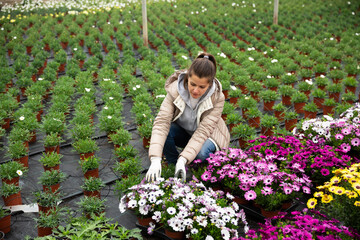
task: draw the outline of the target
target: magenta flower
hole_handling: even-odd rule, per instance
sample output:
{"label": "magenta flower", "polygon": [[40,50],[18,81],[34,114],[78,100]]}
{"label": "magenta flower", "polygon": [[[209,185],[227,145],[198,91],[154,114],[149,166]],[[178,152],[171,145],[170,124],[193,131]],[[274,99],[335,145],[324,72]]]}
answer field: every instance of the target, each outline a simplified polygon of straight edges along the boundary
{"label": "magenta flower", "polygon": [[351,140],[351,144],[354,146],[359,146],[360,144],[360,139],[359,138],[355,138]]}
{"label": "magenta flower", "polygon": [[330,171],[328,169],[324,168],[320,170],[320,171],[323,176],[326,176],[330,174]]}
{"label": "magenta flower", "polygon": [[284,188],[283,189],[285,194],[288,195],[292,193],[293,189],[292,188],[288,186],[284,186]]}
{"label": "magenta flower", "polygon": [[337,140],[342,140],[343,139],[343,135],[341,134],[336,134],[335,137]]}
{"label": "magenta flower", "polygon": [[267,195],[269,195],[273,193],[273,189],[270,187],[266,187],[265,185],[261,191],[262,194],[266,196]]}
{"label": "magenta flower", "polygon": [[341,131],[343,135],[349,135],[351,132],[352,131],[347,128],[343,128],[345,129],[341,129],[343,130]]}
{"label": "magenta flower", "polygon": [[249,191],[247,191],[244,195],[245,199],[249,201],[252,200],[256,199],[257,196],[255,191],[251,190]]}
{"label": "magenta flower", "polygon": [[344,143],[340,145],[341,150],[346,153],[347,151],[348,153],[351,149],[351,146],[349,144],[345,143]]}

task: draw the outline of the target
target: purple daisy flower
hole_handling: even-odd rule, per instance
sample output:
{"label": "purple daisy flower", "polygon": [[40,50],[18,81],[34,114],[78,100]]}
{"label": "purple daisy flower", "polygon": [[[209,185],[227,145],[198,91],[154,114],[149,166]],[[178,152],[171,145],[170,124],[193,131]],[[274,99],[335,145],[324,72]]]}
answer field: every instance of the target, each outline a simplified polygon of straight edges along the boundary
{"label": "purple daisy flower", "polygon": [[265,185],[261,191],[262,194],[266,196],[267,195],[269,195],[273,193],[273,189],[270,187],[266,187]]}
{"label": "purple daisy flower", "polygon": [[355,138],[351,140],[351,144],[354,146],[359,146],[360,144],[360,139],[359,138]]}
{"label": "purple daisy flower", "polygon": [[330,174],[330,171],[328,169],[324,168],[320,170],[320,171],[323,176],[326,176]]}
{"label": "purple daisy flower", "polygon": [[341,148],[344,153],[345,151],[345,153],[350,151],[351,150],[351,146],[349,144],[345,143],[344,143],[340,145],[340,149]]}
{"label": "purple daisy flower", "polygon": [[201,179],[204,181],[208,181],[211,177],[211,173],[207,171],[206,171],[202,174]]}
{"label": "purple daisy flower", "polygon": [[347,128],[343,128],[345,129],[342,129],[342,134],[347,135],[349,135],[351,132],[351,130]]}
{"label": "purple daisy flower", "polygon": [[245,199],[249,201],[252,200],[256,199],[257,196],[255,191],[251,190],[249,191],[247,191],[244,195]]}
{"label": "purple daisy flower", "polygon": [[341,134],[336,134],[335,137],[337,140],[342,140],[343,139],[343,135]]}
{"label": "purple daisy flower", "polygon": [[291,194],[293,190],[292,189],[292,188],[288,186],[284,186],[284,188],[283,189],[285,194],[287,195]]}

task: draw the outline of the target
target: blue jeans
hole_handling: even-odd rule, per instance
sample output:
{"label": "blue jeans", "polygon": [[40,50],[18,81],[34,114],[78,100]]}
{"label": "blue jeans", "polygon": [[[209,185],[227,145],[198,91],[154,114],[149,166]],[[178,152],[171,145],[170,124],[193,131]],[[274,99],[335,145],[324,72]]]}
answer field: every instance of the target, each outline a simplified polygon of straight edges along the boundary
{"label": "blue jeans", "polygon": [[[172,123],[166,140],[164,146],[163,152],[166,158],[167,162],[175,165],[179,156],[179,153],[176,147],[185,148],[191,137],[184,129],[177,124],[176,123]],[[195,159],[200,159],[203,161],[207,158],[209,157],[210,153],[214,153],[216,151],[216,147],[213,142],[208,139],[207,139]]]}

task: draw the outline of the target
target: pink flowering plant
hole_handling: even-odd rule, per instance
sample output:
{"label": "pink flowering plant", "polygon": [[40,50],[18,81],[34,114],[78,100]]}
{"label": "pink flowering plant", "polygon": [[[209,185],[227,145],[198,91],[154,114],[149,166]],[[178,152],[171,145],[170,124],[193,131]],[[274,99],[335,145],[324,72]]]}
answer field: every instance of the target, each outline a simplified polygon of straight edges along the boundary
{"label": "pink flowering plant", "polygon": [[296,211],[289,213],[282,213],[272,218],[266,220],[265,224],[259,224],[260,228],[256,229],[250,229],[244,239],[242,236],[237,240],[254,239],[258,240],[263,239],[288,239],[294,240],[313,239],[324,240],[341,239],[346,240],[355,239],[359,239],[360,235],[356,232],[343,225],[338,221],[334,219],[329,219],[324,215],[317,211],[305,209],[301,212]]}
{"label": "pink flowering plant", "polygon": [[[302,134],[307,137],[312,138],[314,142],[318,141],[322,139],[329,145],[334,147],[336,151],[346,154],[354,151],[359,153],[360,149],[360,105],[358,102],[356,105],[348,109],[341,114],[339,118],[333,118],[329,116],[325,115],[322,119],[314,119],[306,120],[302,122],[301,128],[294,131],[295,134]],[[360,161],[360,157],[358,155],[354,155],[355,160]]]}

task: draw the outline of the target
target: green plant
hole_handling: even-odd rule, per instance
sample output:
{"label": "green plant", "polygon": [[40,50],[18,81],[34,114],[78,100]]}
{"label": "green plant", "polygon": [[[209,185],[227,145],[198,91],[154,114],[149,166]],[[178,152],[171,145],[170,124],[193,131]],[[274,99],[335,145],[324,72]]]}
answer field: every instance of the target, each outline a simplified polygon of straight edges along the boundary
{"label": "green plant", "polygon": [[138,153],[138,150],[131,145],[127,144],[123,145],[121,145],[117,148],[115,148],[115,155],[120,159],[124,159],[131,158],[135,157]]}
{"label": "green plant", "polygon": [[133,158],[129,158],[122,162],[116,162],[114,169],[114,171],[120,175],[128,175],[126,176],[135,175],[139,175],[142,170],[142,168],[140,162],[139,163],[139,158],[135,157]]}
{"label": "green plant", "polygon": [[9,155],[11,159],[17,159],[28,155],[28,149],[27,149],[22,141],[14,141],[9,143],[8,148],[7,154]]}
{"label": "green plant", "polygon": [[90,197],[86,196],[80,200],[77,204],[83,212],[83,213],[91,215],[94,214],[96,215],[102,213],[105,209],[105,205],[106,199],[104,199],[102,200],[97,197]]}
{"label": "green plant", "polygon": [[238,101],[238,104],[241,109],[248,109],[252,107],[256,107],[257,105],[257,103],[255,99],[251,97],[246,96],[242,98],[241,97]]}
{"label": "green plant", "polygon": [[286,111],[284,117],[285,120],[290,120],[297,119],[299,115],[299,114],[294,111]]}
{"label": "green plant", "polygon": [[243,118],[239,113],[230,113],[229,115],[228,113],[226,120],[226,124],[236,124],[241,122],[245,120]]}
{"label": "green plant", "polygon": [[281,81],[282,83],[288,85],[290,85],[296,82],[297,80],[297,78],[295,74],[288,73],[283,75],[282,74]]}
{"label": "green plant", "polygon": [[44,171],[38,179],[39,181],[38,183],[46,186],[50,186],[63,182],[67,178],[67,174],[63,172],[60,170],[52,170],[48,171]]}
{"label": "green plant", "polygon": [[[126,178],[122,178],[121,180],[117,180],[115,184],[114,190],[117,195],[118,195],[119,199],[130,191],[129,188],[140,183],[143,178],[141,175],[136,174],[134,175],[130,175]],[[171,176],[173,176],[175,170],[174,166],[175,168],[174,164],[172,164],[168,166],[173,166],[174,169],[171,172]],[[166,178],[164,174],[165,168],[162,172],[162,176],[165,178]]]}
{"label": "green plant", "polygon": [[313,85],[312,82],[308,81],[301,81],[297,86],[300,91],[304,92],[309,91],[313,89]]}
{"label": "green plant", "polygon": [[327,76],[330,78],[334,80],[335,79],[343,79],[345,77],[346,73],[342,70],[338,69],[333,69],[335,70],[331,70],[328,74]]}
{"label": "green plant", "polygon": [[123,122],[121,117],[113,115],[106,115],[108,116],[101,115],[99,119],[100,124],[99,125],[99,129],[102,131],[106,131],[104,132],[109,133],[117,130],[118,129],[123,128]]}
{"label": "green plant", "polygon": [[268,90],[264,90],[262,91],[261,91],[259,95],[260,95],[260,96],[263,100],[264,102],[268,102],[275,101],[279,99],[279,95],[276,91]]}
{"label": "green plant", "polygon": [[231,104],[229,102],[225,101],[224,104],[222,115],[223,114],[227,115],[233,113],[235,111],[235,107]]}
{"label": "green plant", "polygon": [[15,194],[21,191],[21,187],[14,184],[11,184],[3,183],[1,189],[0,188],[1,194],[1,196],[6,197],[10,196],[11,195]]}
{"label": "green plant", "polygon": [[111,143],[119,145],[124,145],[128,144],[131,139],[131,133],[128,131],[122,128],[120,129],[118,129],[113,133],[109,135],[109,142],[113,142]]}
{"label": "green plant", "polygon": [[279,89],[279,93],[283,96],[292,96],[295,91],[295,89],[290,85],[281,85]]}
{"label": "green plant", "polygon": [[338,84],[334,83],[333,84],[329,84],[326,88],[326,90],[330,93],[340,93],[342,90],[342,86],[339,82]]}
{"label": "green plant", "polygon": [[358,80],[357,82],[356,78],[352,77],[348,77],[342,80],[342,84],[345,86],[356,87],[359,85]]}
{"label": "green plant", "polygon": [[96,141],[92,139],[88,138],[84,139],[80,139],[74,142],[72,145],[76,152],[80,153],[78,154],[85,153],[91,153],[97,151],[99,148]]}
{"label": "green plant", "polygon": [[291,102],[294,103],[300,103],[307,102],[308,98],[305,94],[306,93],[300,92],[294,92],[291,96]]}
{"label": "green plant", "polygon": [[93,126],[89,123],[87,124],[77,124],[70,130],[72,135],[72,137],[75,141],[78,140],[83,139],[90,138],[94,135],[95,131],[94,126]]}
{"label": "green plant", "polygon": [[59,165],[61,162],[62,155],[55,152],[50,152],[48,153],[44,153],[42,157],[39,160],[39,161],[43,166],[48,167],[53,167]]}
{"label": "green plant", "polygon": [[245,114],[248,118],[252,118],[261,117],[262,115],[261,111],[256,107],[252,107],[248,109]]}
{"label": "green plant", "polygon": [[264,114],[261,118],[260,124],[262,127],[271,128],[272,128],[278,124],[279,124],[279,122],[277,118],[273,116],[266,114]]}
{"label": "green plant", "polygon": [[319,109],[317,105],[313,102],[308,102],[310,103],[306,103],[303,109],[306,111],[311,112],[318,112]]}
{"label": "green plant", "polygon": [[323,77],[321,76],[319,77],[317,77],[314,79],[315,83],[318,87],[321,86],[325,87],[329,85],[330,83],[329,79],[324,76]]}
{"label": "green plant", "polygon": [[150,118],[150,121],[146,122],[145,122],[139,126],[138,125],[138,129],[137,129],[141,137],[143,137],[147,138],[151,137],[152,130],[153,124],[153,122]]}
{"label": "green plant", "polygon": [[284,104],[280,102],[280,103],[274,105],[273,108],[275,111],[279,111],[283,112],[287,109]]}
{"label": "green plant", "polygon": [[251,92],[255,92],[256,93],[260,92],[263,88],[263,84],[261,82],[255,81],[249,81],[246,85],[247,89]]}
{"label": "green plant", "polygon": [[46,135],[43,140],[43,143],[45,147],[50,147],[59,146],[61,142],[65,142],[64,141],[61,136],[58,136],[60,135],[54,132],[50,132],[52,133]]}
{"label": "green plant", "polygon": [[8,209],[1,207],[0,210],[0,219],[11,214],[11,211],[12,210]]}
{"label": "green plant", "polygon": [[57,206],[61,199],[61,196],[59,192],[43,191],[40,190],[38,191],[33,192],[33,196],[35,197],[36,204],[37,202],[39,206],[48,207],[52,207]]}
{"label": "green plant", "polygon": [[46,212],[39,212],[39,216],[36,218],[34,218],[35,221],[37,226],[40,227],[49,227],[54,228],[58,227],[62,219],[62,218],[66,216],[64,210],[63,212],[62,208],[54,208],[45,213]]}
{"label": "green plant", "polygon": [[79,160],[79,165],[81,166],[81,170],[85,173],[89,170],[92,170],[98,168],[100,163],[100,159],[94,156],[90,156],[92,157],[85,158],[84,160]]}
{"label": "green plant", "polygon": [[90,178],[85,179],[83,185],[80,187],[85,191],[97,191],[101,189],[105,186],[105,183],[99,178],[90,177]]}
{"label": "green plant", "polygon": [[326,92],[318,88],[317,88],[313,90],[311,94],[312,94],[313,97],[321,98],[325,98],[327,96]]}
{"label": "green plant", "polygon": [[236,126],[232,128],[232,132],[231,132],[234,137],[243,139],[244,140],[248,140],[252,138],[256,133],[256,129],[253,127],[251,127],[247,124],[241,123]]}
{"label": "green plant", "polygon": [[42,129],[47,135],[53,133],[57,133],[62,134],[62,133],[64,130],[66,125],[65,124],[62,120],[62,119],[49,115],[48,115],[43,118],[41,126]]}
{"label": "green plant", "polygon": [[15,127],[13,128],[12,128],[9,134],[8,138],[10,142],[21,141],[29,141],[31,137],[31,135],[30,130],[19,127]]}
{"label": "green plant", "polygon": [[323,103],[324,106],[336,106],[337,104],[337,102],[332,98],[326,98]]}
{"label": "green plant", "polygon": [[352,92],[349,92],[342,94],[342,100],[345,101],[355,101],[357,100],[357,96]]}
{"label": "green plant", "polygon": [[22,175],[27,173],[28,172],[28,168],[24,166],[20,163],[16,161],[10,161],[0,165],[0,178],[3,179],[8,179],[10,180],[17,177],[22,176]]}

